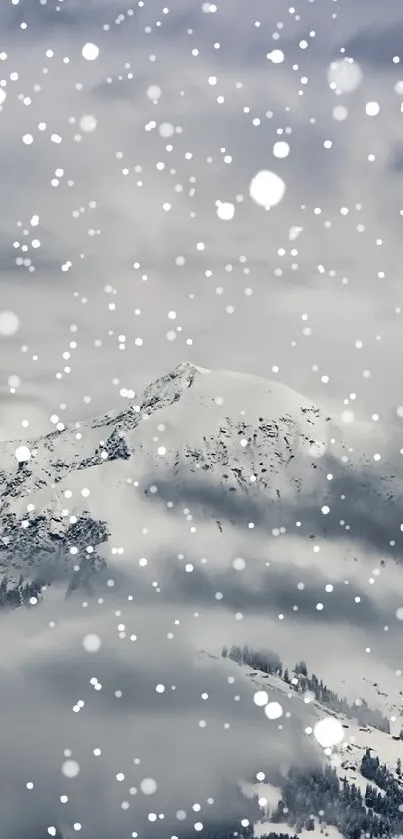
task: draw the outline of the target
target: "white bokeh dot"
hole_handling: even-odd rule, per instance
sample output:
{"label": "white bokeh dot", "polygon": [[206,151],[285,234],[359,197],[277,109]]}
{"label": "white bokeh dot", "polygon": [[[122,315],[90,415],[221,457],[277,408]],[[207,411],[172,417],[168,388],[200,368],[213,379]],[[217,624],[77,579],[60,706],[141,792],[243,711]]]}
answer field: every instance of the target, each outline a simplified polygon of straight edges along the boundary
{"label": "white bokeh dot", "polygon": [[87,42],[82,49],[82,55],[85,60],[89,61],[93,61],[97,59],[100,51],[98,46],[91,42]]}
{"label": "white bokeh dot", "polygon": [[19,463],[23,463],[29,461],[31,457],[31,452],[29,448],[27,446],[21,445],[16,448],[15,452],[15,456],[17,460]]}
{"label": "white bokeh dot", "polygon": [[276,701],[272,701],[267,704],[265,708],[265,714],[269,719],[274,720],[279,719],[283,715],[283,711],[282,707],[280,703]]}
{"label": "white bokeh dot", "polygon": [[274,49],[269,54],[268,52],[267,57],[272,63],[277,64],[283,63],[284,59],[284,54],[282,50],[278,49]]}
{"label": "white bokeh dot", "polygon": [[325,717],[317,722],[314,727],[314,735],[319,744],[324,748],[334,747],[340,744],[344,738],[344,731],[341,723],[335,717]]}
{"label": "white bokeh dot", "polygon": [[237,571],[242,571],[246,568],[246,563],[244,559],[240,557],[238,557],[233,560],[232,564],[233,568]]}
{"label": "white bokeh dot", "polygon": [[331,63],[328,69],[327,78],[329,86],[338,93],[349,93],[357,89],[362,81],[363,75],[359,64],[350,58],[343,58]]}
{"label": "white bokeh dot", "polygon": [[97,125],[97,121],[95,117],[89,114],[86,114],[81,117],[80,122],[80,126],[81,130],[85,133],[91,133],[96,129]]}
{"label": "white bokeh dot", "polygon": [[145,795],[151,795],[155,793],[157,789],[157,782],[152,778],[148,777],[143,779],[140,783],[140,788],[141,792]]}
{"label": "white bokeh dot", "polygon": [[235,207],[232,203],[228,202],[219,202],[217,209],[217,214],[218,218],[225,221],[232,220],[235,214]]}
{"label": "white bokeh dot", "polygon": [[260,690],[255,693],[253,698],[254,702],[258,707],[262,707],[267,704],[268,700],[268,695],[266,691],[262,690]]}
{"label": "white bokeh dot", "polygon": [[290,149],[289,144],[285,141],[279,141],[274,144],[273,149],[273,154],[276,158],[280,159],[284,159],[289,155]]}
{"label": "white bokeh dot", "polygon": [[100,636],[94,633],[89,633],[83,638],[82,645],[86,651],[92,653],[96,652],[100,649],[101,645],[101,640]]}
{"label": "white bokeh dot", "polygon": [[175,130],[173,125],[171,123],[165,122],[161,123],[158,130],[161,137],[165,138],[169,138],[173,135]]}
{"label": "white bokeh dot", "polygon": [[147,91],[147,95],[150,100],[155,101],[159,100],[160,97],[162,92],[159,86],[155,85],[152,85],[148,87]]}
{"label": "white bokeh dot", "polygon": [[62,766],[62,773],[65,777],[70,779],[74,778],[78,775],[80,771],[80,767],[77,761],[69,759],[64,762]]}
{"label": "white bokeh dot", "polygon": [[251,199],[260,206],[267,208],[277,205],[283,198],[286,189],[284,181],[276,174],[270,171],[262,170],[254,176],[250,183],[249,192]]}
{"label": "white bokeh dot", "polygon": [[7,337],[13,335],[18,331],[20,324],[18,316],[14,312],[10,311],[0,311],[0,335]]}
{"label": "white bokeh dot", "polygon": [[347,108],[343,105],[338,105],[333,108],[332,114],[333,118],[337,121],[344,121],[348,116],[348,112]]}
{"label": "white bokeh dot", "polygon": [[380,113],[380,108],[379,103],[378,103],[374,101],[370,101],[366,103],[365,108],[366,115],[371,117],[376,116]]}

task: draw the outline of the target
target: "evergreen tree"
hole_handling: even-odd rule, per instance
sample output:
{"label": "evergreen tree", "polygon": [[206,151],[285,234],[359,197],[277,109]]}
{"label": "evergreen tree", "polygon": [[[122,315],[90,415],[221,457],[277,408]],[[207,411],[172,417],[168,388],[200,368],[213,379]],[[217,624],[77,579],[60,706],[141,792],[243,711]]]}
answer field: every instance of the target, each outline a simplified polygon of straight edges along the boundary
{"label": "evergreen tree", "polygon": [[295,664],[294,672],[298,675],[301,675],[305,677],[309,676],[308,675],[307,668],[305,661],[301,661]]}
{"label": "evergreen tree", "polygon": [[[285,683],[290,684],[295,691],[302,695],[309,691],[314,694],[316,700],[333,711],[339,712],[351,719],[357,720],[360,725],[368,725],[390,734],[389,720],[377,709],[371,709],[364,700],[351,706],[344,697],[339,697],[337,693],[328,688],[316,674],[309,675],[306,662],[302,661],[296,663],[294,670],[294,680],[298,681],[295,685],[290,678],[288,667],[283,671],[283,665],[278,655],[270,649],[262,649],[255,651],[246,645],[242,648],[238,646],[234,646],[227,652],[227,656],[239,664],[245,664],[262,673],[276,675],[283,679]],[[221,653],[225,658],[226,646]],[[400,737],[403,739],[403,728]]]}

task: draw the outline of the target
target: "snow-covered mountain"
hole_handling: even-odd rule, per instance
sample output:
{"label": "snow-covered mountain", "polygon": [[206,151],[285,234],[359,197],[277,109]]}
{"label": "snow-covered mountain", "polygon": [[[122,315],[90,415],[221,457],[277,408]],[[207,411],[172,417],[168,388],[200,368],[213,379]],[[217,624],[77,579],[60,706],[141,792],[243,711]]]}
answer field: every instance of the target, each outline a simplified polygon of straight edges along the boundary
{"label": "snow-covered mountain", "polygon": [[3,444],[0,448],[1,530],[0,564],[12,583],[21,576],[32,578],[38,572],[47,582],[65,570],[69,574],[77,564],[94,567],[109,557],[111,548],[138,551],[139,541],[133,522],[147,518],[148,499],[157,493],[184,498],[188,487],[192,509],[203,508],[203,495],[213,484],[216,493],[232,493],[239,499],[280,504],[283,498],[292,498],[323,480],[318,464],[318,456],[328,444],[331,435],[328,421],[319,410],[283,385],[228,373],[212,373],[184,363],[148,387],[137,402],[124,411],[112,412],[98,419],[48,434],[36,440]]}
{"label": "snow-covered mountain", "polygon": [[[338,427],[321,410],[282,384],[244,375],[204,370],[185,362],[149,386],[131,407],[27,441],[1,444],[0,449],[0,568],[12,586],[22,577],[29,581],[37,578],[46,583],[59,576],[75,582],[87,580],[94,570],[115,564],[122,555],[130,561],[159,548],[162,532],[166,546],[186,538],[178,510],[187,508],[187,537],[197,528],[199,540],[213,529],[215,535],[235,529],[276,528],[290,530],[298,518],[316,533],[326,524],[341,537],[340,523],[334,521],[333,504],[339,506],[340,476],[344,477],[351,450],[345,443]],[[362,526],[368,508],[375,541],[384,541],[384,550],[390,550],[381,528],[388,517],[395,517],[393,493],[400,491],[395,476],[385,475],[378,487],[373,475],[360,480],[360,472],[372,458],[366,454],[358,458],[348,477],[354,497],[348,499],[349,513],[356,504],[357,534],[352,520],[347,526],[351,537],[365,538]]]}
{"label": "snow-covered mountain", "polygon": [[[395,614],[401,605],[402,575],[400,560],[402,482],[393,433],[335,420],[284,385],[235,373],[207,371],[185,362],[149,386],[127,409],[57,430],[38,439],[0,444],[0,603],[28,603],[45,584],[64,601],[59,613],[71,618],[49,638],[42,628],[42,608],[25,613],[34,633],[24,629],[17,613],[7,614],[9,637],[14,637],[13,659],[37,692],[48,692],[55,707],[54,672],[61,680],[67,662],[60,650],[84,653],[83,638],[95,632],[106,639],[97,676],[117,687],[124,673],[126,699],[138,736],[147,724],[144,750],[152,740],[164,780],[171,774],[170,759],[186,767],[187,797],[195,801],[188,764],[194,759],[194,783],[215,777],[240,785],[244,796],[257,794],[261,802],[254,819],[255,833],[312,834],[291,820],[271,822],[287,782],[287,769],[299,762],[308,776],[313,764],[325,760],[335,767],[339,783],[367,787],[360,765],[368,747],[388,767],[394,823],[384,834],[394,835],[398,798],[396,764],[402,748],[392,724],[401,727],[401,685],[394,657],[399,648]],[[291,664],[305,654],[315,672],[351,704],[360,697],[390,722],[390,733],[377,729],[292,688],[284,678],[221,658],[222,643],[270,646]],[[87,716],[76,734],[76,751],[84,738],[91,736],[90,751],[108,727],[120,724],[120,715],[111,715],[91,671],[75,683],[70,672],[62,697],[81,712],[76,696],[84,696]],[[63,599],[67,591],[112,581],[130,579],[130,586],[115,586],[113,615],[118,616],[117,634],[97,610],[98,599],[89,597],[84,618],[80,599]],[[178,684],[181,737],[161,715],[161,701],[160,682]],[[343,739],[326,756],[312,733],[317,722],[331,715],[343,730]],[[179,809],[185,781],[172,775],[159,809]],[[51,674],[50,689],[41,670],[38,687],[27,662],[40,651]],[[318,809],[314,821],[319,833],[321,819],[331,839],[338,837],[335,813],[321,817]],[[54,628],[58,602],[47,594],[43,608]],[[88,729],[91,708],[102,715],[102,731]],[[204,752],[186,746],[202,731],[208,745]],[[29,726],[25,731],[34,766],[38,746]],[[126,722],[119,731],[119,760],[126,747]],[[264,712],[270,702],[281,706],[281,717]],[[268,693],[264,707],[253,702],[257,690]],[[375,816],[368,835],[380,836]],[[358,839],[359,833],[342,828],[347,839]],[[4,681],[0,701],[8,709],[6,687]],[[1,669],[9,667],[4,647]],[[354,801],[354,819],[361,818]]]}
{"label": "snow-covered mountain", "polygon": [[[356,819],[365,818],[367,812],[376,819],[387,813],[390,820],[383,825],[385,836],[400,835],[403,823],[403,781],[401,763],[403,751],[403,741],[389,731],[385,731],[357,719],[359,708],[352,707],[344,713],[327,704],[325,700],[318,701],[312,692],[301,688],[304,678],[299,672],[263,672],[258,668],[227,659],[227,668],[238,687],[248,681],[262,716],[262,736],[266,724],[270,732],[271,741],[284,734],[284,753],[273,772],[273,753],[265,766],[260,766],[254,778],[240,783],[243,794],[258,801],[261,816],[254,824],[254,836],[293,834],[302,839],[323,835],[331,837],[350,836]],[[294,796],[291,809],[287,810],[286,788],[291,771],[301,772],[301,784],[307,782],[307,790],[301,789],[301,800]],[[329,808],[318,806],[320,783],[328,768],[333,771],[340,793],[330,791],[324,781],[322,793]],[[347,826],[343,811],[343,787],[353,802],[351,825]],[[294,738],[294,752],[290,751],[287,739],[291,734]],[[311,782],[310,775],[319,769],[317,784]],[[392,825],[393,819],[400,821],[398,830]],[[379,799],[372,807],[371,795]],[[368,835],[373,835],[373,826],[368,826]],[[306,831],[307,816],[311,824]],[[376,765],[378,761],[381,768],[379,775]],[[284,816],[279,814],[284,805]],[[392,801],[385,805],[389,795]]]}

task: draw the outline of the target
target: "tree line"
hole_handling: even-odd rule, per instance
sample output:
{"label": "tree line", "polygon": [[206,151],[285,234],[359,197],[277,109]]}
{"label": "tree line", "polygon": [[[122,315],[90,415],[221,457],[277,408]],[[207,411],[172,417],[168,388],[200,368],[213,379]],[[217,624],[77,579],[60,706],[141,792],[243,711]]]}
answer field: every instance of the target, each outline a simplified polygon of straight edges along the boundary
{"label": "tree line", "polygon": [[230,658],[239,664],[245,664],[255,670],[281,678],[295,692],[304,695],[310,692],[318,702],[331,710],[344,714],[347,718],[357,720],[360,725],[365,726],[369,725],[390,735],[390,727],[389,720],[377,709],[370,709],[364,699],[352,705],[345,698],[341,698],[313,673],[309,675],[306,663],[302,661],[296,663],[291,675],[288,668],[283,666],[278,654],[269,649],[253,650],[246,645],[242,647],[234,645],[230,648],[223,647],[221,656]]}

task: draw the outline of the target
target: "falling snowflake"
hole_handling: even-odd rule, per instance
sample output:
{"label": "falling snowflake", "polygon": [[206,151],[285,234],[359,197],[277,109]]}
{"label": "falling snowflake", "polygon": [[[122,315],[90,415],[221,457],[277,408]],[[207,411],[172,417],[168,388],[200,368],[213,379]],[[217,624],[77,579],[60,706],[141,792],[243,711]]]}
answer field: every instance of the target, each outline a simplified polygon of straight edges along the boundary
{"label": "falling snowflake", "polygon": [[250,184],[249,191],[250,197],[259,205],[266,208],[272,207],[278,204],[282,199],[285,193],[286,187],[284,181],[277,175],[270,171],[262,170],[255,175]]}
{"label": "falling snowflake", "polygon": [[344,738],[344,730],[342,724],[335,717],[327,717],[320,720],[314,725],[314,735],[320,745],[324,748],[334,747],[340,744]]}

